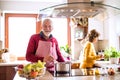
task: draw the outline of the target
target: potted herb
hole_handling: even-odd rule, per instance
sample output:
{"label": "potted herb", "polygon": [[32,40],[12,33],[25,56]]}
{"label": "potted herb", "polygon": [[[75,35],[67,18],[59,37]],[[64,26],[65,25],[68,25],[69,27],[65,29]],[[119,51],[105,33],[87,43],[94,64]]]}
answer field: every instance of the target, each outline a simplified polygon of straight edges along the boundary
{"label": "potted herb", "polygon": [[119,51],[114,47],[110,47],[106,49],[105,50],[104,55],[106,60],[108,60],[112,63],[113,63],[117,64],[119,61],[120,55],[120,51]]}
{"label": "potted herb", "polygon": [[65,57],[67,57],[70,61],[71,53],[71,49],[69,45],[67,43],[65,46],[61,46],[60,49]]}

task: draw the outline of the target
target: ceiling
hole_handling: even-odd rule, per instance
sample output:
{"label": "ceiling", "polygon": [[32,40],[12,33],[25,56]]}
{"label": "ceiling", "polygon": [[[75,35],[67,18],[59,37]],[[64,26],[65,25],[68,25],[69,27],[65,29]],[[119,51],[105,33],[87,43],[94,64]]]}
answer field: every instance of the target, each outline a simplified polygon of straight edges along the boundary
{"label": "ceiling", "polygon": [[1,1],[17,1],[17,2],[19,1],[23,1],[32,2],[30,1],[35,2],[62,2],[64,0],[0,0]]}
{"label": "ceiling", "polygon": [[39,10],[50,6],[59,4],[64,3],[68,2],[66,1],[68,0],[0,0],[0,10],[3,11],[8,12],[12,12],[27,13],[38,13]]}
{"label": "ceiling", "polygon": [[1,11],[10,12],[17,12],[21,13],[19,12],[23,13],[21,12],[26,13],[24,12],[29,13],[38,13],[39,11],[40,10],[51,6],[65,3],[74,2],[84,2],[82,1],[86,2],[95,1],[96,2],[105,4],[110,5],[115,7],[120,8],[120,0],[0,0],[0,9]]}

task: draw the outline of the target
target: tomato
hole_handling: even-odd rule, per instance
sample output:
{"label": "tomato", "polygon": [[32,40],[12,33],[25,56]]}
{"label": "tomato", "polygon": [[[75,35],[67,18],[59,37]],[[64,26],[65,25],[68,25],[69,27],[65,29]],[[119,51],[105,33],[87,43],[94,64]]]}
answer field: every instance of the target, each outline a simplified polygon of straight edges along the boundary
{"label": "tomato", "polygon": [[37,77],[38,73],[37,71],[31,71],[30,73],[30,77],[34,78]]}

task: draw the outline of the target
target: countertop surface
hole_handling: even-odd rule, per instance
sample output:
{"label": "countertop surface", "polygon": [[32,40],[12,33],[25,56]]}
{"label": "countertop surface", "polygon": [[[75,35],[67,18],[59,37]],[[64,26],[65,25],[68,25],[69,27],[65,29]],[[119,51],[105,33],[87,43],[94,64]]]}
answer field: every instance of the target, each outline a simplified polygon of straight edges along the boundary
{"label": "countertop surface", "polygon": [[[22,64],[31,63],[25,60],[18,60],[20,61],[16,61],[10,62],[0,63],[0,67],[1,66],[14,65]],[[108,61],[96,61],[96,63],[103,64],[108,64],[110,62]],[[75,62],[80,62],[78,61],[70,61],[74,63]]]}
{"label": "countertop surface", "polygon": [[[3,63],[0,63],[0,66],[10,66],[15,65],[24,64],[31,63],[25,60],[19,60],[21,61],[16,61]],[[108,61],[97,61],[95,62],[102,66],[105,65],[109,65],[111,63]],[[73,63],[77,62],[77,63],[81,61],[70,61]]]}
{"label": "countertop surface", "polygon": [[[96,75],[90,76],[77,76],[65,77],[61,76],[63,77],[55,77],[51,75],[47,70],[45,74],[45,75],[41,77],[40,77],[37,79],[34,80],[120,80],[120,73],[118,73],[114,75],[110,76],[111,75],[103,75],[105,76],[100,75],[94,76]],[[13,80],[27,80],[25,78],[19,77],[19,74],[18,76],[17,72]],[[30,79],[33,80],[35,79]]]}
{"label": "countertop surface", "polygon": [[0,63],[0,66],[12,66],[22,64],[24,64],[31,63],[25,60],[20,60],[22,61],[16,61],[10,62]]}
{"label": "countertop surface", "polygon": [[[115,74],[113,75],[107,75],[109,74],[103,75],[98,75],[84,76],[66,76],[68,77],[63,76],[55,77],[52,75],[47,71],[46,71],[45,75],[41,77],[40,77],[37,79],[34,80],[120,80],[120,72],[115,72]],[[120,64],[109,64],[111,63],[104,61],[106,62],[102,61],[98,61],[95,63],[99,63],[103,66],[101,67],[112,67],[116,68],[116,67],[120,66]],[[18,73],[17,72],[13,80],[27,80],[25,78],[19,77]],[[30,79],[33,80],[35,79]]]}

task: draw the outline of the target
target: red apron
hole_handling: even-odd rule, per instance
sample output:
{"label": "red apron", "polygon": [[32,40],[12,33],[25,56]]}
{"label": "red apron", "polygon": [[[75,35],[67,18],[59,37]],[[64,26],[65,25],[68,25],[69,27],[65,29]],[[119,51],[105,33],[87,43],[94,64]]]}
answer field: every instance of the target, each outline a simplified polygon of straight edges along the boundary
{"label": "red apron", "polygon": [[[52,56],[53,56],[53,57],[56,61],[57,57],[56,48],[55,43],[44,41],[40,41],[39,39],[38,47],[36,51],[36,56],[40,57],[44,57],[49,55]],[[47,66],[49,70],[53,70],[54,68],[54,62],[47,61],[46,64],[46,68]]]}

